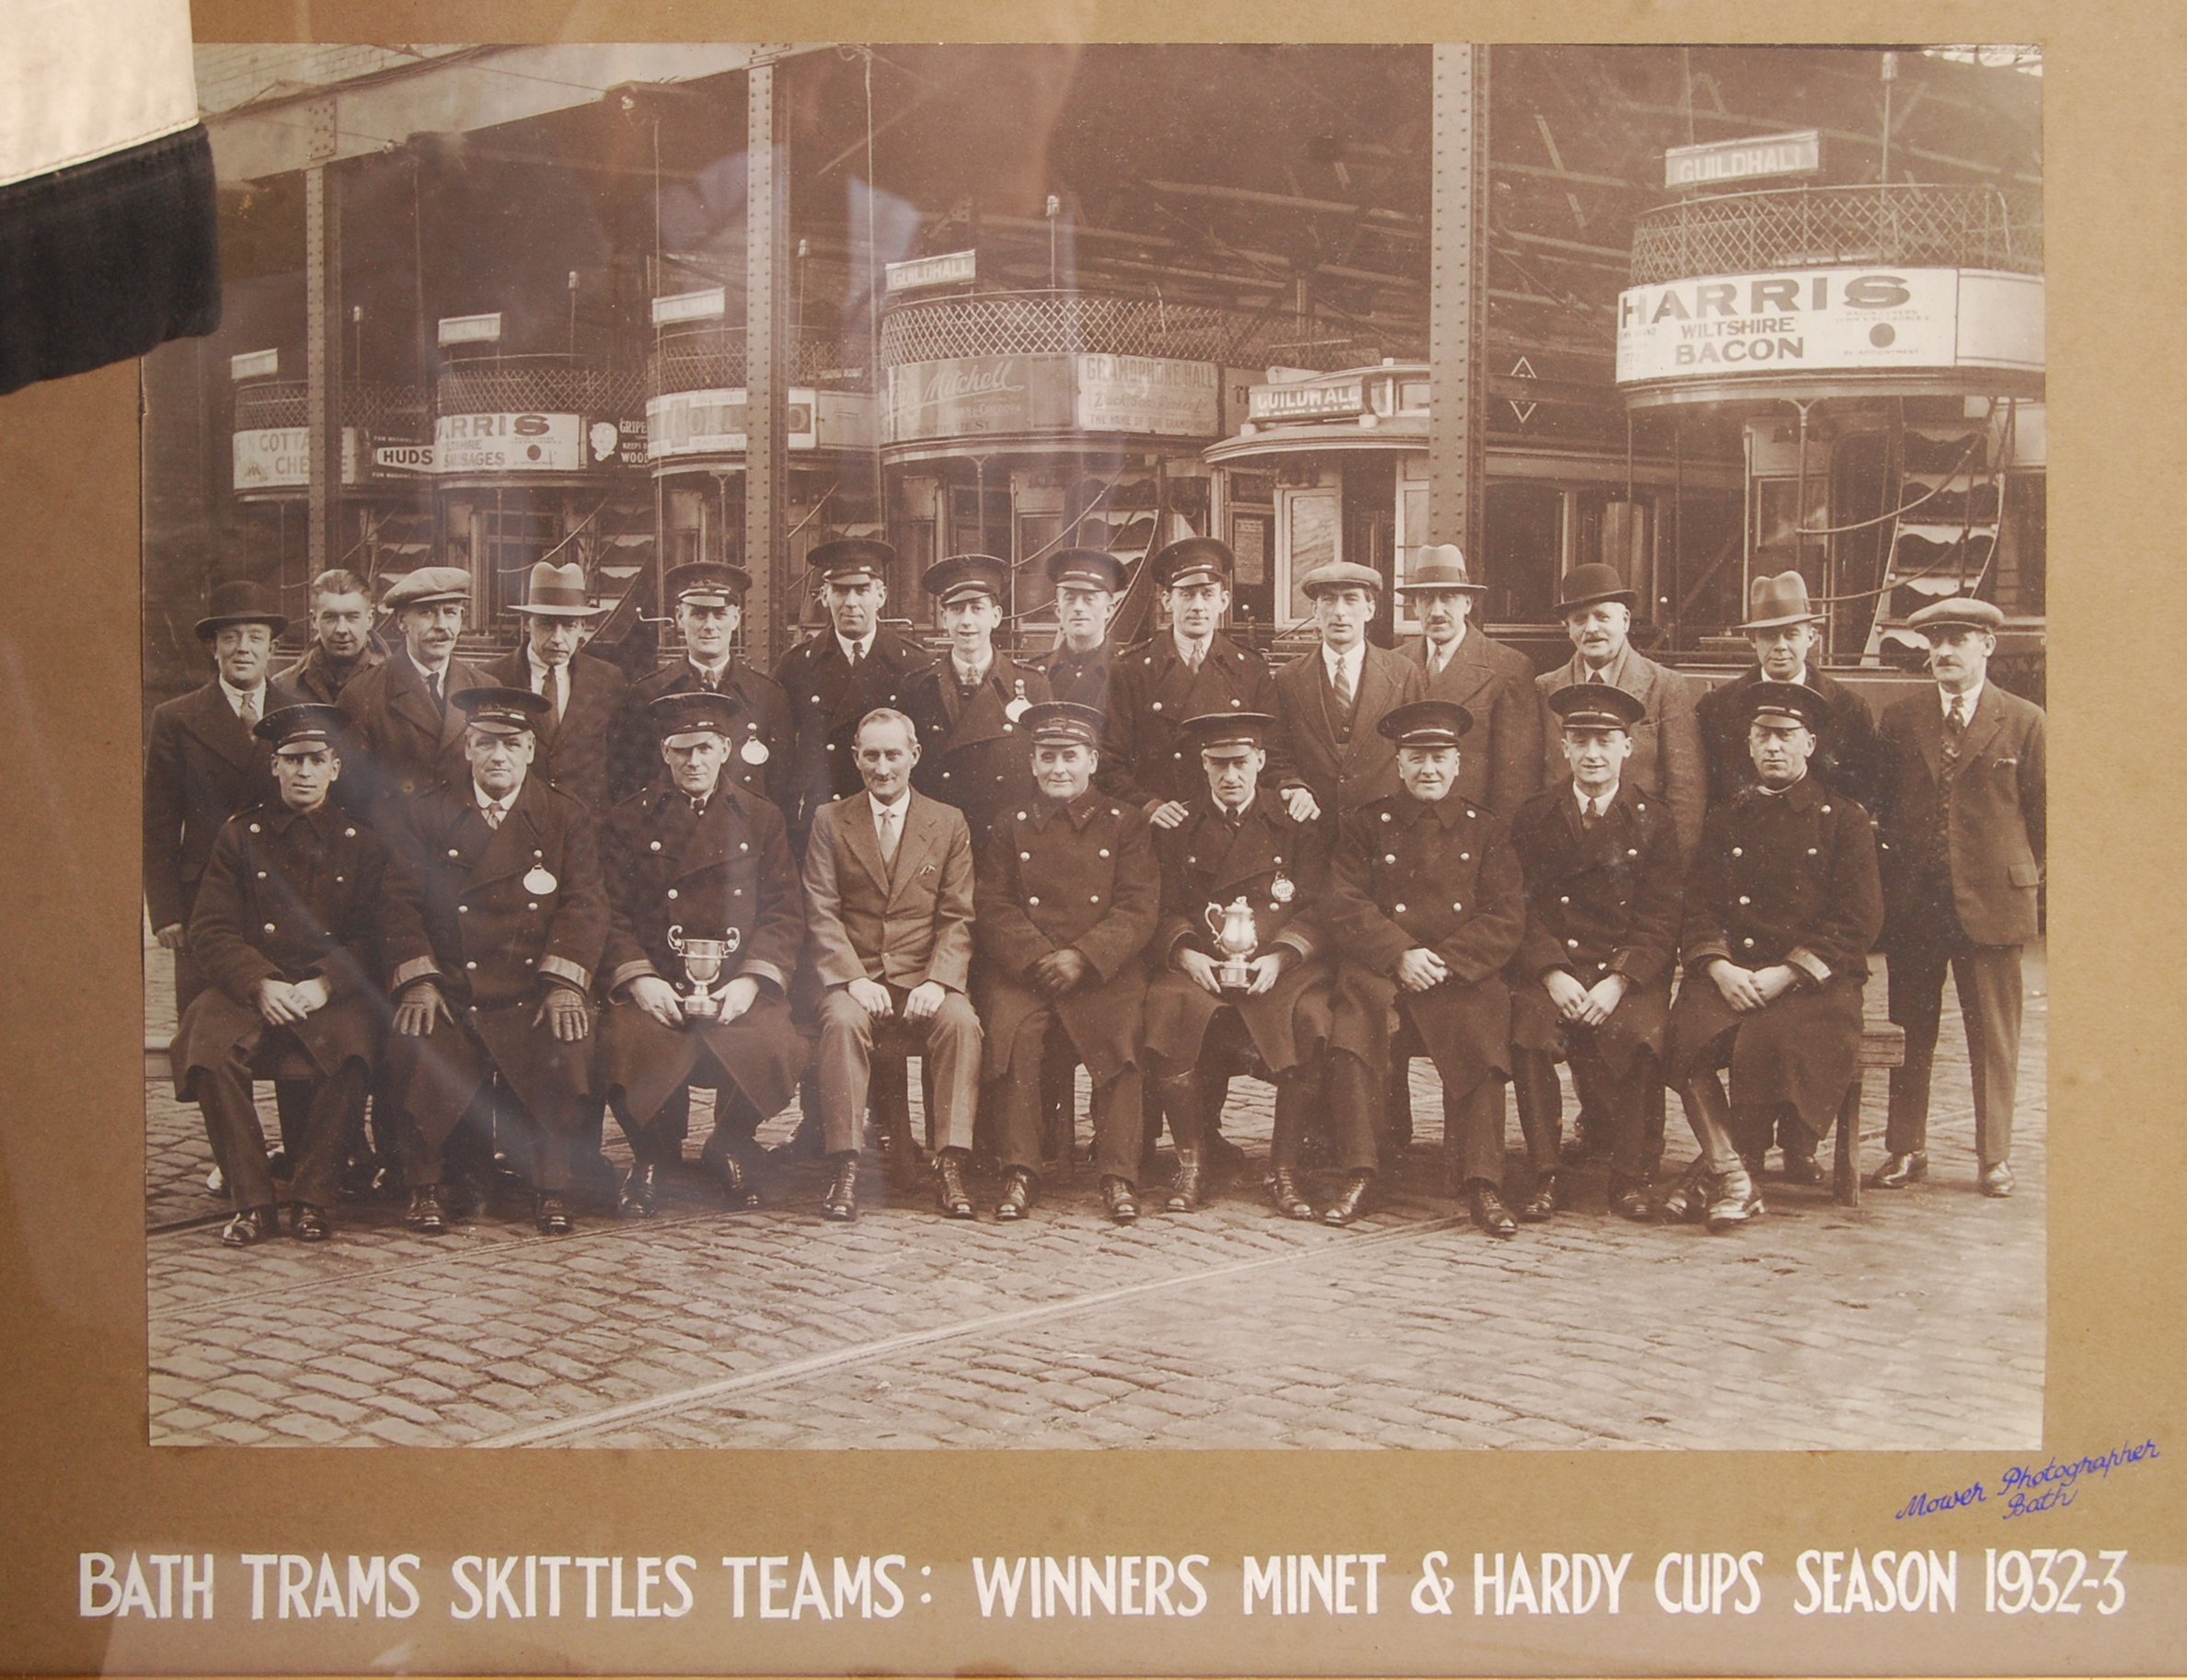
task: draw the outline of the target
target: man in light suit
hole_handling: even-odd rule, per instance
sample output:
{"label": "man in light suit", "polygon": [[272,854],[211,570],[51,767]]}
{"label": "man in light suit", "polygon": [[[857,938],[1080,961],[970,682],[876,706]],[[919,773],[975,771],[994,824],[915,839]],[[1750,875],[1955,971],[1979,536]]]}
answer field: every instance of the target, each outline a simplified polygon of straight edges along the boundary
{"label": "man in light suit", "polygon": [[608,731],[621,711],[627,683],[619,668],[581,651],[584,625],[606,612],[590,600],[582,566],[542,561],[532,567],[524,603],[513,608],[525,623],[525,644],[483,667],[491,682],[535,692],[549,701],[550,710],[541,718],[539,750],[543,773],[555,786],[583,801],[598,819],[606,812]]}
{"label": "man in light suit", "polygon": [[1890,1018],[1906,1030],[1905,1063],[1892,1072],[1885,1164],[1868,1180],[1877,1188],[1896,1189],[1926,1176],[1928,1095],[1946,970],[1957,984],[1972,1065],[1980,1190],[1991,1197],[2008,1197],[2015,1187],[2010,1161],[2022,1003],[2021,947],[2038,932],[2038,894],[2045,852],[2045,716],[2042,709],[1986,680],[2003,614],[1990,602],[1953,598],[1931,604],[1907,621],[1929,639],[1935,690],[1909,696],[1885,710],[1880,731],[1892,761],[1880,815]]}
{"label": "man in light suit", "polygon": [[1399,791],[1395,745],[1377,727],[1388,711],[1427,696],[1425,668],[1366,640],[1383,580],[1373,568],[1340,561],[1318,569],[1299,584],[1313,606],[1320,645],[1284,665],[1275,675],[1276,712],[1291,751],[1291,765],[1282,783],[1287,795],[1294,787],[1306,787],[1320,812],[1330,822],[1369,801]]}
{"label": "man in light suit", "polygon": [[[832,1220],[855,1219],[858,1137],[869,1098],[871,1059],[877,1041],[892,1041],[932,1060],[938,1205],[952,1219],[974,1216],[963,1173],[972,1145],[979,1083],[983,1030],[966,994],[973,945],[973,862],[970,830],[961,811],[911,789],[911,776],[921,754],[915,726],[900,711],[878,708],[862,719],[855,738],[855,756],[866,790],[816,809],[804,858],[809,960],[823,988],[816,1071],[824,1146],[832,1172],[822,1212]],[[899,1136],[893,1145],[908,1159],[910,1140]]]}
{"label": "man in light suit", "polygon": [[1427,677],[1427,697],[1460,703],[1474,719],[1455,792],[1508,820],[1542,784],[1544,758],[1542,706],[1534,685],[1535,668],[1525,653],[1494,640],[1468,622],[1472,609],[1487,586],[1471,581],[1463,553],[1455,544],[1422,547],[1398,590],[1422,622],[1423,637],[1400,650],[1401,656],[1421,666]]}

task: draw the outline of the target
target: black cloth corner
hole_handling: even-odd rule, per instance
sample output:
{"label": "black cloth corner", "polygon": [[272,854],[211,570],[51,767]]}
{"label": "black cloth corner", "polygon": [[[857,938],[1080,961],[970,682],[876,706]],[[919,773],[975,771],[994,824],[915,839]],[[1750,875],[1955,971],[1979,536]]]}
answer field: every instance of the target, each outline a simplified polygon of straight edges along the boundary
{"label": "black cloth corner", "polygon": [[213,167],[208,135],[202,124],[79,165],[0,188],[0,394],[143,354],[169,339],[207,334],[218,325],[221,311]]}

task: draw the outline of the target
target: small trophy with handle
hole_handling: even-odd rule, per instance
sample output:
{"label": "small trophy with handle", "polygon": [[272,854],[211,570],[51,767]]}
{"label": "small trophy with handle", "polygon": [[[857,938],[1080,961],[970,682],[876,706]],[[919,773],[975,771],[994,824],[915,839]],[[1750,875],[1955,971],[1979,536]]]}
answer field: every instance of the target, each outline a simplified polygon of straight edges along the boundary
{"label": "small trophy with handle", "polygon": [[1205,906],[1205,920],[1224,960],[1216,964],[1217,984],[1224,988],[1241,990],[1249,986],[1253,978],[1250,961],[1260,943],[1253,910],[1248,898],[1241,895],[1225,908],[1211,903]]}
{"label": "small trophy with handle", "polygon": [[721,999],[712,988],[720,977],[729,958],[740,949],[741,930],[730,927],[720,938],[685,938],[681,926],[672,926],[667,932],[668,947],[681,958],[690,987],[689,993],[679,991],[677,999],[686,1019],[712,1021],[719,1017]]}

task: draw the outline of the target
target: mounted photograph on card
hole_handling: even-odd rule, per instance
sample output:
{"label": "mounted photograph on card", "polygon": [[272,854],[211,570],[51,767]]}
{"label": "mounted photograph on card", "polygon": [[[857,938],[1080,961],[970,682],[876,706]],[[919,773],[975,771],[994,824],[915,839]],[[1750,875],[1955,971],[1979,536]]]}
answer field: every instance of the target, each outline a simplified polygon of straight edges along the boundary
{"label": "mounted photograph on card", "polygon": [[195,75],[217,178],[222,319],[143,361],[144,1191],[149,1445],[973,1449],[1626,1449],[2034,1453],[2044,1444],[2049,1237],[2043,54],[2034,46],[950,44],[200,44]]}

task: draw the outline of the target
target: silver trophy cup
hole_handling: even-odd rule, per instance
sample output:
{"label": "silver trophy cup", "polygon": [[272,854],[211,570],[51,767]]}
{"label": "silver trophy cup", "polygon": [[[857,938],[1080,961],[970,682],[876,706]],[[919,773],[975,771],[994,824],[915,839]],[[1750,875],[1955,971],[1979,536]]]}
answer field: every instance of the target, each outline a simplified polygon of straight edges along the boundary
{"label": "silver trophy cup", "polygon": [[722,1000],[714,988],[727,964],[728,959],[741,948],[741,932],[735,928],[727,929],[722,938],[685,938],[681,926],[672,926],[667,932],[668,947],[681,958],[690,990],[678,992],[678,1002],[686,1019],[712,1020],[719,1018]]}
{"label": "silver trophy cup", "polygon": [[1243,989],[1250,985],[1253,976],[1249,961],[1260,943],[1253,910],[1248,899],[1241,895],[1225,908],[1211,903],[1205,906],[1205,920],[1224,960],[1216,964],[1217,982],[1224,989]]}

